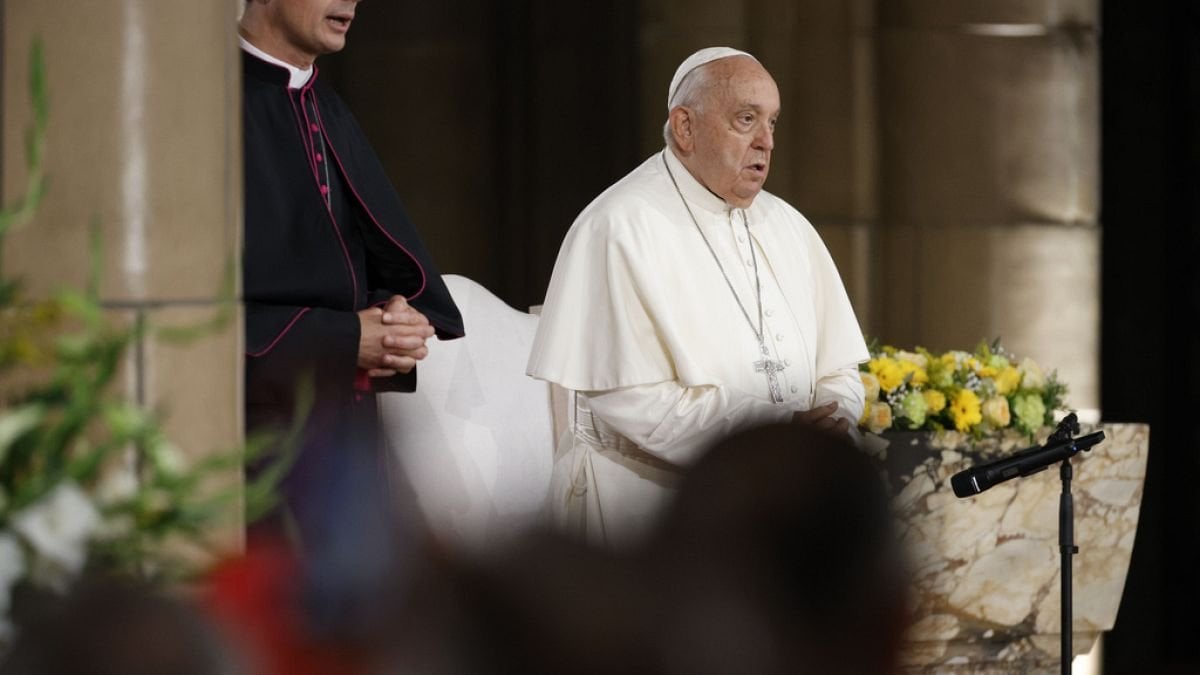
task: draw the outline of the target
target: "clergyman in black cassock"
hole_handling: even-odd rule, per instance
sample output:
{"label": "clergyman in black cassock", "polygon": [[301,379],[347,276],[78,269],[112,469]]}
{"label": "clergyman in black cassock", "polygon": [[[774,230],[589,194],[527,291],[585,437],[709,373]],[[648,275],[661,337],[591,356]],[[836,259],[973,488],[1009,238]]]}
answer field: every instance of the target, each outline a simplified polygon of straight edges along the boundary
{"label": "clergyman in black cassock", "polygon": [[[283,509],[255,530],[274,533],[283,522],[295,522],[307,553],[352,523],[335,522],[334,499],[370,499],[386,492],[375,392],[413,390],[417,386],[415,365],[406,368],[393,359],[365,367],[361,361],[369,321],[387,324],[387,316],[423,316],[440,340],[464,335],[461,316],[382,166],[346,104],[318,77],[315,56],[340,49],[357,3],[351,0],[305,0],[283,4],[250,0],[240,27],[243,51],[245,198],[243,289],[245,308],[245,421],[247,432],[280,431],[290,425],[298,391],[309,381],[315,394],[291,470],[282,485]],[[418,349],[389,351],[424,356],[423,338]]]}

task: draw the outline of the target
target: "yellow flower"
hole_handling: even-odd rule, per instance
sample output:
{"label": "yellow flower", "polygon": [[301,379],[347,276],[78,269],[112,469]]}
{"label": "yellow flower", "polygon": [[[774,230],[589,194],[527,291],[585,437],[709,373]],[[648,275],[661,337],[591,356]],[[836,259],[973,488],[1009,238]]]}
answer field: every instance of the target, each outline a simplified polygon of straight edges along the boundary
{"label": "yellow flower", "polygon": [[860,372],[860,376],[865,392],[865,402],[870,403],[878,400],[880,389],[880,381],[876,376],[868,372]]}
{"label": "yellow flower", "polygon": [[926,384],[929,379],[926,370],[914,362],[906,360],[901,360],[896,362],[900,369],[903,378],[908,378],[911,383],[918,386]]}
{"label": "yellow flower", "polygon": [[996,428],[1003,428],[1008,426],[1011,420],[1009,404],[1007,399],[1003,396],[995,396],[986,400],[982,406],[982,414],[984,418],[991,425]]}
{"label": "yellow flower", "polygon": [[964,432],[968,431],[974,426],[982,422],[981,404],[976,394],[968,389],[960,389],[954,398],[950,406],[950,415],[957,431]]}
{"label": "yellow flower", "polygon": [[999,395],[1006,396],[1015,391],[1020,382],[1021,378],[1020,372],[1012,366],[1008,366],[1003,369],[996,375],[995,380],[996,388]]}
{"label": "yellow flower", "polygon": [[886,392],[890,392],[894,390],[903,383],[904,374],[898,362],[893,359],[885,357],[880,357],[872,360],[868,363],[869,372],[878,378],[881,389]]}
{"label": "yellow flower", "polygon": [[951,371],[965,370],[974,371],[978,362],[973,356],[966,352],[956,350],[952,350],[943,354],[940,358],[941,364]]}
{"label": "yellow flower", "polygon": [[877,434],[891,427],[892,425],[892,411],[890,406],[884,402],[876,402],[869,405],[865,411],[866,419],[865,424],[870,431]]}
{"label": "yellow flower", "polygon": [[947,361],[941,358],[936,358],[931,361],[927,374],[930,386],[940,389],[952,387],[954,370],[952,361],[948,363]]}
{"label": "yellow flower", "polygon": [[930,389],[922,392],[928,407],[928,414],[935,415],[941,412],[946,407],[946,397],[941,391]]}

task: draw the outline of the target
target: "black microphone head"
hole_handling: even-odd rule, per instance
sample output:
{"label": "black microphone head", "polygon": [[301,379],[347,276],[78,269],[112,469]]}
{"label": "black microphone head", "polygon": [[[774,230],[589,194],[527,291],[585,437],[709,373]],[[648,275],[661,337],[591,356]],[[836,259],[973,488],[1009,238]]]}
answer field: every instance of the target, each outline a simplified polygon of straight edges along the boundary
{"label": "black microphone head", "polygon": [[965,470],[954,475],[951,479],[951,485],[955,496],[960,498],[973,496],[981,492],[970,470]]}
{"label": "black microphone head", "polygon": [[1080,426],[1077,416],[1075,412],[1069,412],[1058,424],[1055,430],[1046,441],[1046,445],[1068,441],[1075,435],[1080,432]]}

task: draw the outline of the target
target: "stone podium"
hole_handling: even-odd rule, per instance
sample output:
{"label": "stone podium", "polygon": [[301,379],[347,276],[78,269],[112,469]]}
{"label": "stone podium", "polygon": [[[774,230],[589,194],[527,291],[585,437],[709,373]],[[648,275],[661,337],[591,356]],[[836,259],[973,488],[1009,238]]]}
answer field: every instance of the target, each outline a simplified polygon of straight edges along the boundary
{"label": "stone podium", "polygon": [[[908,547],[914,569],[915,618],[903,656],[904,673],[1059,673],[1060,664],[1060,599],[1059,504],[1062,487],[1057,464],[1040,473],[1004,482],[974,497],[958,499],[951,490],[950,477],[969,466],[993,460],[1032,445],[1027,438],[1015,436],[967,444],[961,434],[885,433],[890,442],[883,456],[894,491],[903,540]],[[1074,540],[1079,549],[1073,563],[1073,648],[1076,655],[1089,652],[1099,634],[1113,627],[1128,570],[1141,502],[1150,428],[1142,424],[1101,424],[1106,438],[1087,452],[1076,454],[1073,463]]]}

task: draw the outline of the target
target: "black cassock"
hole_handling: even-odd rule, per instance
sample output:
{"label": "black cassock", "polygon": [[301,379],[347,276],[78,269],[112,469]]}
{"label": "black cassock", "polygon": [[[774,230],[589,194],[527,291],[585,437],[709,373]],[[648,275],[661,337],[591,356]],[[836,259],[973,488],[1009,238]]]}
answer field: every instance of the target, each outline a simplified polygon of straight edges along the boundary
{"label": "black cassock", "polygon": [[417,373],[370,381],[357,366],[360,326],[356,312],[400,294],[429,319],[441,340],[464,335],[461,315],[379,162],[346,104],[314,74],[302,89],[288,89],[289,71],[243,52],[245,197],[243,268],[246,337],[245,394],[247,432],[279,430],[289,425],[301,381],[311,377],[316,399],[305,426],[298,460],[285,483],[284,496],[309,550],[355,516],[337,510],[360,508],[346,501],[372,493],[359,483],[363,475],[378,477],[382,472],[375,391],[414,391]]}

